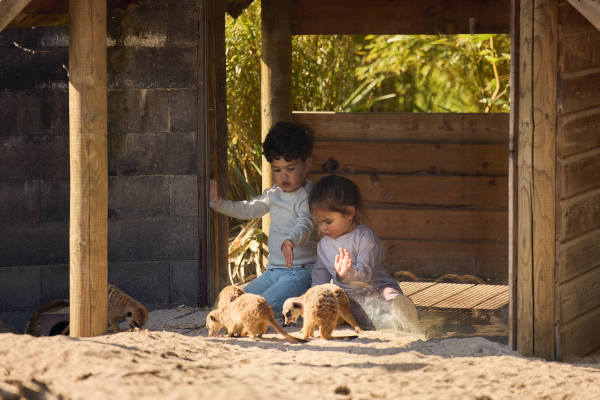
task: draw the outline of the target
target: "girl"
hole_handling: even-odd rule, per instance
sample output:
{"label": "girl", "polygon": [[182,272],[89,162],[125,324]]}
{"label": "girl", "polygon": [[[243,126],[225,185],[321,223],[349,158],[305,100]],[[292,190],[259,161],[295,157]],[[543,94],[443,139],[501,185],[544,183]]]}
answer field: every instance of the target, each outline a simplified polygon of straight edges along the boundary
{"label": "girl", "polygon": [[[309,196],[309,205],[312,216],[319,225],[319,230],[324,236],[318,244],[316,261],[312,271],[312,286],[327,283],[332,279],[334,283],[343,288],[350,298],[352,314],[363,329],[398,329],[414,331],[418,317],[416,308],[410,299],[402,294],[400,287],[384,266],[383,246],[376,234],[368,227],[358,222],[357,213],[360,208],[360,192],[356,184],[349,179],[332,174],[319,180],[312,189]],[[331,173],[337,168],[337,161],[330,159],[323,166],[324,171]]]}

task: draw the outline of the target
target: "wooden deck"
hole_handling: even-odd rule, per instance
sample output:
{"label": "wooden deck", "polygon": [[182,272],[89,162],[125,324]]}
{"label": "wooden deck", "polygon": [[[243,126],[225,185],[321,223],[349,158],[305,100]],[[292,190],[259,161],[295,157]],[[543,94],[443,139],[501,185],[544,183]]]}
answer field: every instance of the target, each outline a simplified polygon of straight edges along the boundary
{"label": "wooden deck", "polygon": [[414,282],[399,282],[401,288],[404,294],[414,302],[417,307],[422,307],[452,310],[497,310],[508,304],[509,299],[508,286],[504,285],[471,284],[455,283]]}
{"label": "wooden deck", "polygon": [[422,332],[429,338],[438,338],[480,336],[503,343],[508,343],[508,315],[509,289],[507,285],[470,284],[460,283],[411,282],[399,282],[402,292],[415,303],[419,312],[419,322]]}

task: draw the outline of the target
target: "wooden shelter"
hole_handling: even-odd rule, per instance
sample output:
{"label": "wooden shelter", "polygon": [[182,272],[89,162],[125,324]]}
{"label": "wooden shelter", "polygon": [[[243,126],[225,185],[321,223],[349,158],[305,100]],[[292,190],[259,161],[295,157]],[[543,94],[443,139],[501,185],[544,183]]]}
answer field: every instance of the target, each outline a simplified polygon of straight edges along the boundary
{"label": "wooden shelter", "polygon": [[[586,354],[600,349],[600,338],[596,335],[600,322],[600,265],[597,260],[600,223],[598,106],[600,23],[597,5],[593,0],[565,1],[552,0],[454,1],[426,0],[417,7],[406,1],[373,0],[329,1],[317,0],[262,0],[263,19],[262,102],[263,133],[277,120],[297,120],[312,126],[317,140],[311,177],[319,178],[318,164],[331,156],[339,160],[342,171],[358,183],[365,197],[367,221],[384,241],[390,271],[412,270],[430,276],[440,273],[474,274],[510,286],[510,343],[523,354],[553,359]],[[512,114],[374,114],[309,113],[291,110],[291,36],[311,34],[424,34],[481,33],[512,33]],[[103,226],[106,191],[102,151],[77,153],[103,141],[106,134],[101,110],[107,99],[101,91],[103,55],[72,63],[72,68],[99,68],[92,96],[84,96],[81,115],[71,112],[71,136],[79,138],[77,126],[83,126],[82,137],[91,141],[72,148],[71,278],[82,284],[72,289],[71,296],[81,296],[82,327],[103,319],[102,311],[91,307],[105,285],[105,262],[93,263],[86,253],[104,259],[106,230]],[[198,58],[197,133],[202,145],[198,147],[198,225],[201,253],[199,264],[205,290],[204,305],[224,283],[226,231],[224,219],[207,212],[206,179],[209,175],[224,176],[226,132],[224,84],[224,3],[212,0],[198,0],[200,35],[205,35]],[[12,20],[21,21],[25,0],[6,0],[0,4],[0,30]],[[91,6],[91,1],[72,0],[69,11],[72,33],[92,38],[97,30],[77,31],[81,14],[75,5]],[[264,163],[263,186],[270,186],[268,166]],[[83,40],[79,54],[88,54],[90,40]],[[93,216],[98,223],[91,223],[84,216]],[[79,71],[70,71],[75,83]],[[250,1],[229,3],[247,5]],[[84,207],[80,217],[77,207]]]}

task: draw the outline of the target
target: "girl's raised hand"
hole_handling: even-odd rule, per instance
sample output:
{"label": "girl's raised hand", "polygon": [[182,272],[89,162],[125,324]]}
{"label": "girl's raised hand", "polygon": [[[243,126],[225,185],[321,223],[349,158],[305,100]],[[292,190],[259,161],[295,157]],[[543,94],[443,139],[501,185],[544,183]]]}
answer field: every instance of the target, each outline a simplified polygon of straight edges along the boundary
{"label": "girl's raised hand", "polygon": [[352,262],[349,251],[346,249],[339,248],[339,254],[336,255],[334,268],[335,268],[337,275],[343,279],[351,268],[352,266]]}

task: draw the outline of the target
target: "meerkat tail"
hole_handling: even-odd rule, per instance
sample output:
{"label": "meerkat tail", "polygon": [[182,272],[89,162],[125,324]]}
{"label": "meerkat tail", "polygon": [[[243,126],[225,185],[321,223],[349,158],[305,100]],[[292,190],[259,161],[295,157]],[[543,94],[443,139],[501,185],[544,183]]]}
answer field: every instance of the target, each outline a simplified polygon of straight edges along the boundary
{"label": "meerkat tail", "polygon": [[307,341],[308,340],[298,338],[292,335],[291,335],[280,327],[274,319],[275,318],[271,317],[269,322],[278,333],[282,335],[289,340],[294,343],[306,343]]}

